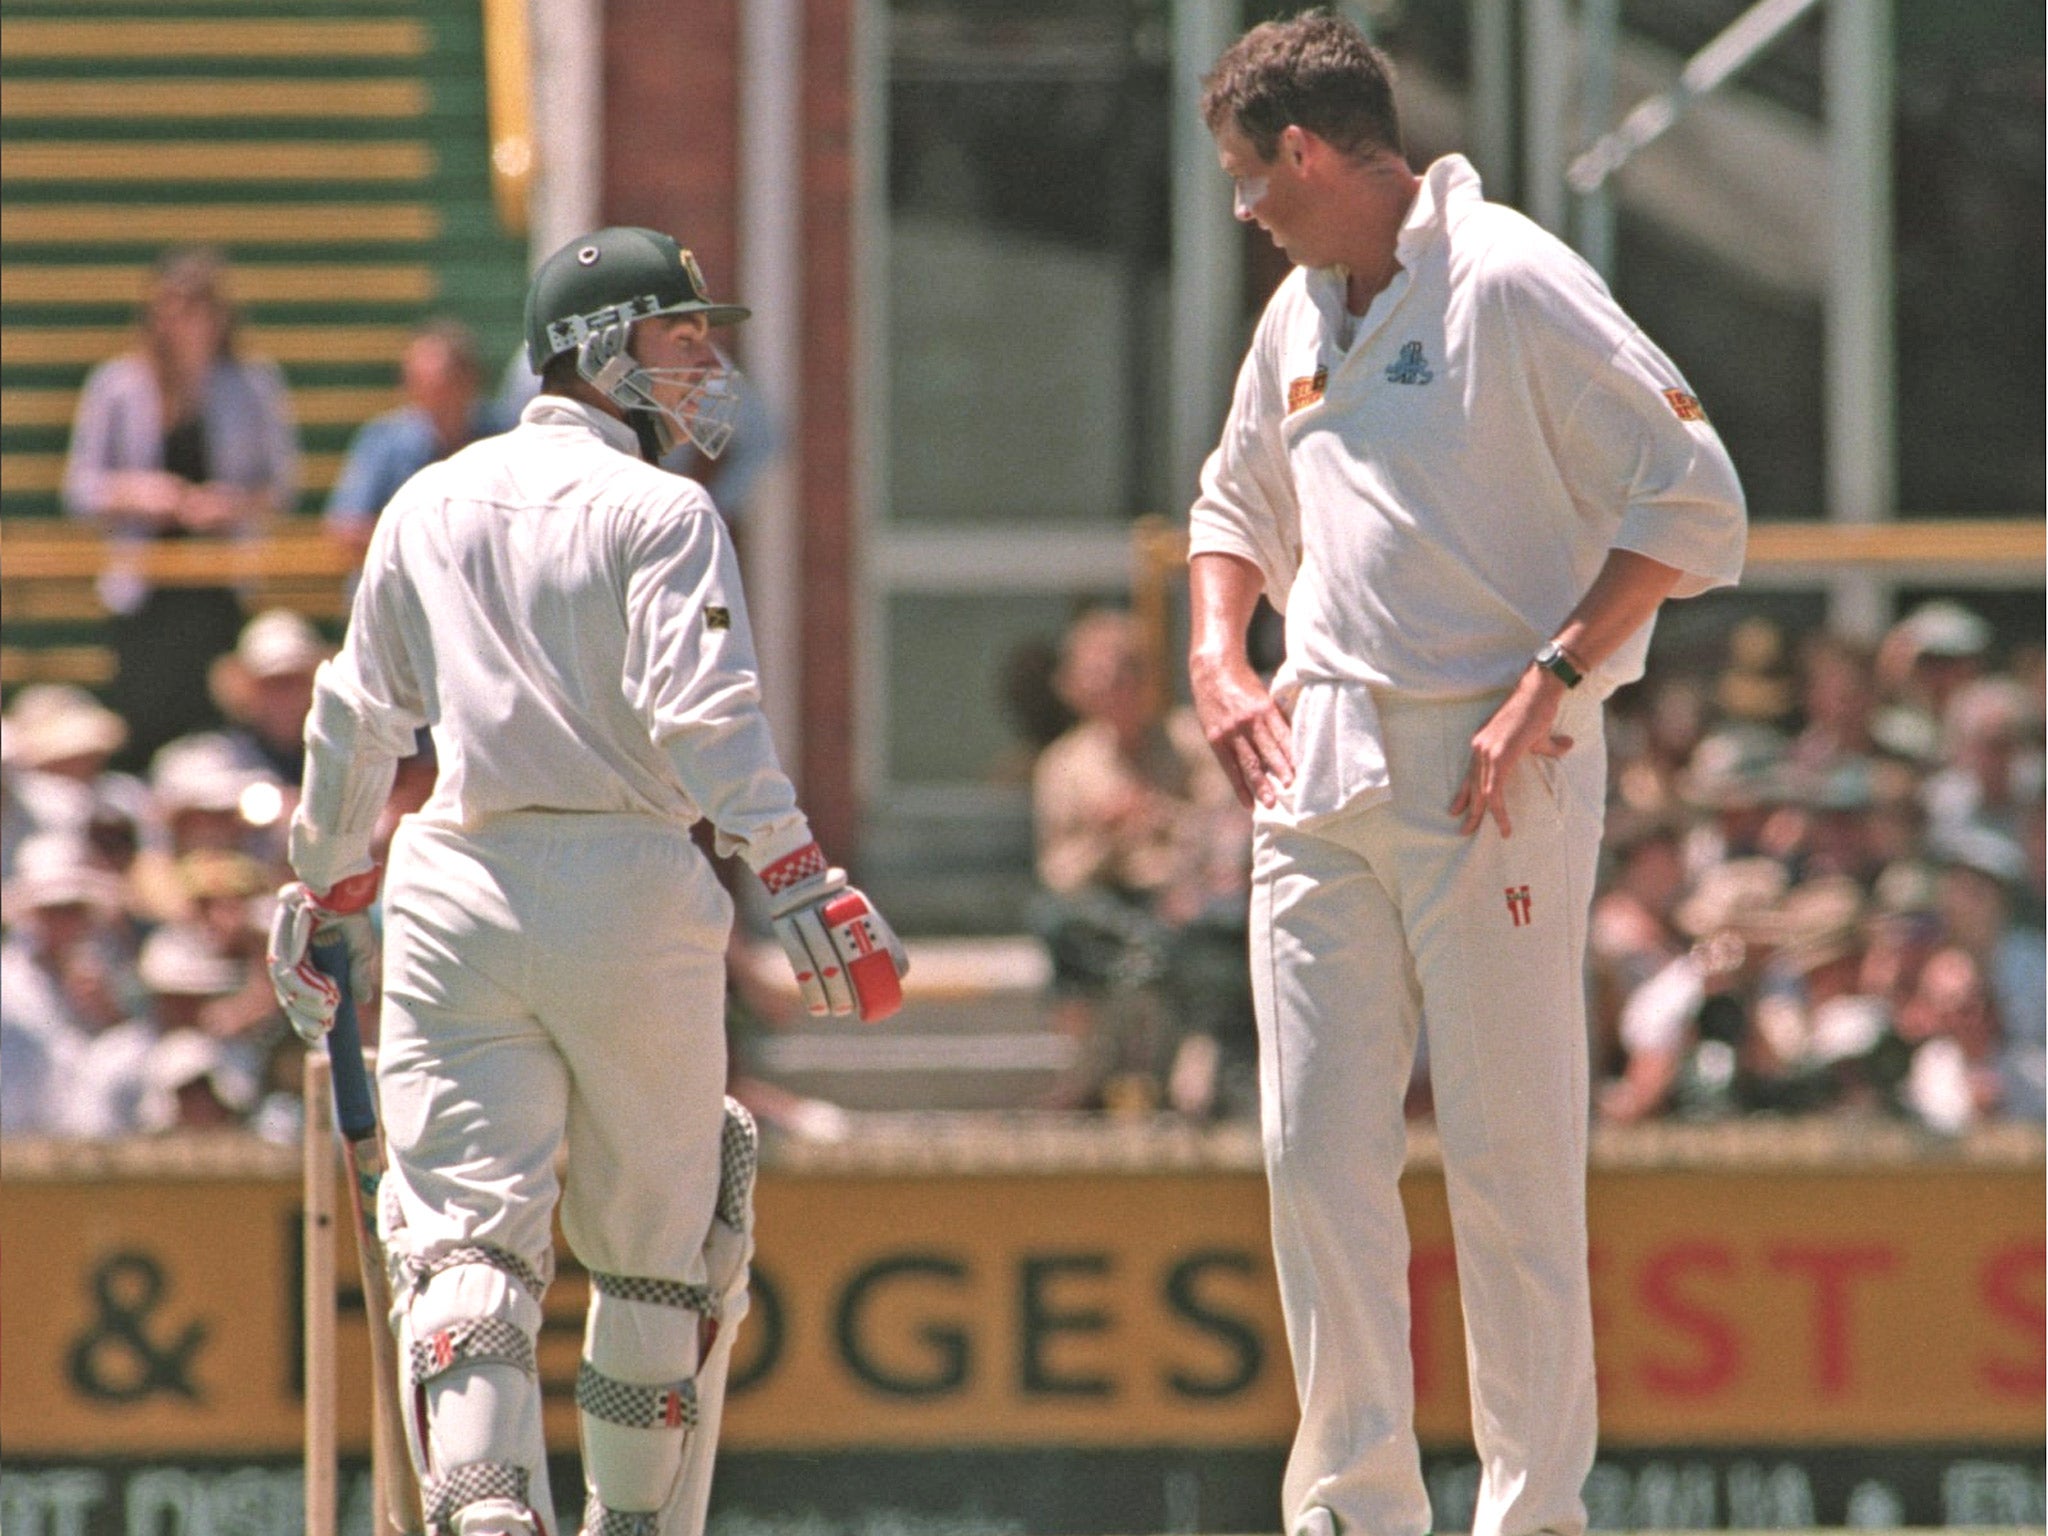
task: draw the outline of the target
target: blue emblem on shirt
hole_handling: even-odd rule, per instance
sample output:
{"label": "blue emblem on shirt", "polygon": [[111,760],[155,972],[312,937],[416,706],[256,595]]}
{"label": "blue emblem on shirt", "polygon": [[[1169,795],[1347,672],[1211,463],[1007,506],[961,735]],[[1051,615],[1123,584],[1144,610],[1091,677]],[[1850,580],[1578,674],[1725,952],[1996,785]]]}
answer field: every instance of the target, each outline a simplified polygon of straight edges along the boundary
{"label": "blue emblem on shirt", "polygon": [[1435,376],[1426,363],[1422,341],[1409,341],[1402,345],[1397,361],[1385,367],[1385,376],[1391,383],[1410,385],[1427,385]]}

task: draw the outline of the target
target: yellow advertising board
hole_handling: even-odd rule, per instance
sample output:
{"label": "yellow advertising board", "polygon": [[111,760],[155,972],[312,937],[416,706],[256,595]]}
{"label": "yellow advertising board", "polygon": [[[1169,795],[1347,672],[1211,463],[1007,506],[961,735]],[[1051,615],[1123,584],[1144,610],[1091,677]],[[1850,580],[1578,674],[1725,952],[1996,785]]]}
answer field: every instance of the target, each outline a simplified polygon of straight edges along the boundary
{"label": "yellow advertising board", "polygon": [[[1292,1383],[1273,1281],[1263,1180],[1253,1171],[913,1174],[768,1171],[760,1188],[757,1293],[736,1361],[724,1443],[736,1452],[881,1447],[1272,1446],[1293,1429]],[[1604,1168],[1593,1175],[1590,1212],[1605,1445],[2038,1443],[2044,1434],[2043,1177],[2038,1160],[2026,1166],[1727,1170]],[[0,1186],[0,1438],[12,1458],[290,1454],[300,1437],[298,1184],[290,1177],[27,1179],[10,1174]],[[1407,1179],[1419,1426],[1426,1444],[1456,1445],[1469,1437],[1452,1238],[1440,1175],[1420,1169]],[[553,1444],[574,1447],[572,1388],[586,1282],[569,1263],[549,1295],[540,1357]],[[341,1270],[344,1443],[368,1423],[364,1318],[348,1252]]]}

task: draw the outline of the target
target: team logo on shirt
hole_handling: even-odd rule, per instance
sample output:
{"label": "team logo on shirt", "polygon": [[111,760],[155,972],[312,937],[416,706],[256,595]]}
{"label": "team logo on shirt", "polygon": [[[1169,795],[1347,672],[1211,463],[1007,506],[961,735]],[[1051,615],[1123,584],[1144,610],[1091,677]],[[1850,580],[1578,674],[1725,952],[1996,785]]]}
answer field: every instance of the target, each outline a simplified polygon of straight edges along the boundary
{"label": "team logo on shirt", "polygon": [[1427,365],[1422,341],[1412,340],[1402,344],[1397,360],[1384,369],[1385,376],[1391,383],[1406,385],[1428,385],[1435,375]]}
{"label": "team logo on shirt", "polygon": [[1532,922],[1532,899],[1529,884],[1505,888],[1506,902],[1513,926],[1518,928]]}
{"label": "team logo on shirt", "polygon": [[1315,403],[1324,397],[1328,374],[1327,368],[1318,367],[1312,377],[1295,379],[1289,383],[1287,393],[1287,410],[1290,414]]}
{"label": "team logo on shirt", "polygon": [[1671,388],[1662,391],[1663,396],[1675,414],[1682,422],[1704,422],[1708,418],[1698,398],[1682,390]]}
{"label": "team logo on shirt", "polygon": [[729,630],[731,626],[731,615],[729,609],[723,606],[707,605],[704,611],[706,627],[710,630]]}

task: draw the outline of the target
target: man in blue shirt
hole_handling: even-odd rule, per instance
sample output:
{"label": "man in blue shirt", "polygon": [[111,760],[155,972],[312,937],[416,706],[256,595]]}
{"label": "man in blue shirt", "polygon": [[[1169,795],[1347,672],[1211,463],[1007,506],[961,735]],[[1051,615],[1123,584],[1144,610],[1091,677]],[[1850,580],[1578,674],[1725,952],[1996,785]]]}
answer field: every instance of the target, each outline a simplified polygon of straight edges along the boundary
{"label": "man in blue shirt", "polygon": [[366,422],[356,433],[325,510],[328,527],[343,537],[365,547],[377,517],[396,490],[422,468],[453,453],[477,439],[507,430],[512,419],[481,397],[481,372],[474,338],[466,326],[452,319],[425,323],[409,341],[400,360],[401,382],[406,404]]}

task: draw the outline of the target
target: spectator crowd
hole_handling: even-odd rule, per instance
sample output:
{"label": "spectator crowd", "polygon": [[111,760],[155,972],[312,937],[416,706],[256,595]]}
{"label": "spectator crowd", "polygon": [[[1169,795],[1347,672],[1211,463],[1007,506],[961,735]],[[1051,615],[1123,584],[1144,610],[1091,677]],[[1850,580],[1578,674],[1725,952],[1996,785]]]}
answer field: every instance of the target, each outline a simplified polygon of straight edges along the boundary
{"label": "spectator crowd", "polygon": [[[1960,604],[1923,605],[1870,651],[1823,633],[1792,643],[1762,619],[1737,625],[1718,676],[1657,676],[1610,702],[1610,825],[1589,937],[1589,1016],[1598,1116],[1612,1122],[1825,1113],[1889,1117],[1953,1135],[1994,1120],[2042,1121],[2048,958],[2043,936],[2043,685],[2040,649],[2029,646],[1995,669],[1991,627]],[[0,1134],[96,1137],[230,1124],[282,1139],[297,1135],[298,1044],[278,1016],[261,961],[272,893],[280,883],[314,670],[331,648],[304,618],[280,609],[256,615],[206,671],[206,691],[221,723],[170,739],[134,774],[115,767],[131,737],[127,722],[83,689],[51,683],[20,688],[0,717]],[[1194,1118],[1256,1116],[1256,1047],[1245,962],[1247,824],[1186,713],[1162,709],[1146,643],[1129,615],[1097,611],[1075,624],[1051,678],[1074,722],[1040,753],[1033,780],[1042,892],[1028,915],[1052,958],[1054,1024],[1074,1039],[1075,1070],[1054,1097],[1061,1107],[1175,1111]],[[383,832],[431,791],[433,761],[426,751],[402,767]],[[1426,1059],[1410,1102],[1428,1106]]]}
{"label": "spectator crowd", "polygon": [[[176,737],[156,750],[138,775],[112,766],[131,738],[128,723],[84,690],[59,683],[21,688],[0,718],[0,848],[5,850],[0,912],[0,1133],[96,1137],[240,1124],[281,1140],[297,1136],[298,1046],[278,1012],[262,961],[272,895],[285,879],[284,833],[297,796],[302,734],[315,670],[331,649],[305,618],[275,609],[245,623],[231,651],[211,661],[206,686],[223,723]],[[431,783],[431,762],[417,758],[401,773],[385,832]]]}
{"label": "spectator crowd", "polygon": [[[1661,674],[1609,702],[1610,800],[1603,872],[1589,927],[1588,1010],[1598,1117],[1611,1122],[1816,1113],[1888,1115],[1953,1135],[1994,1119],[2043,1120],[2043,660],[2032,644],[1994,668],[1992,627],[1965,606],[1943,600],[1918,607],[1871,649],[1820,632],[1793,642],[1763,618],[1738,623],[1716,676]],[[1243,981],[1246,828],[1186,716],[1149,708],[1155,689],[1128,616],[1093,613],[1073,627],[1053,676],[1077,723],[1042,751],[1034,780],[1041,889],[1033,917],[1051,956],[1060,1024],[1085,1042],[1073,1103],[1167,1105],[1195,1115],[1256,1113],[1249,989]],[[1410,1106],[1428,1107],[1426,1027]],[[1234,945],[1236,971],[1214,963]]]}

